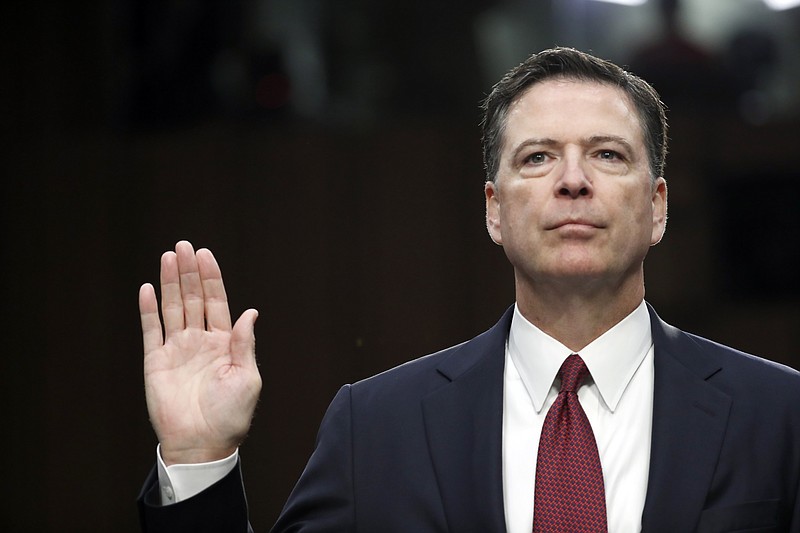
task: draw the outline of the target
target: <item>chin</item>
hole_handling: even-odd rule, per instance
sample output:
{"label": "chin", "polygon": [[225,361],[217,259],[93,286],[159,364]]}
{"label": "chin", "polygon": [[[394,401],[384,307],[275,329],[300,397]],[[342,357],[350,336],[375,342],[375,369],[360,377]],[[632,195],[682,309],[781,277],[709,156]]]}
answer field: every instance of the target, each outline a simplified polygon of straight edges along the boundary
{"label": "chin", "polygon": [[555,275],[584,277],[585,276],[596,276],[605,274],[610,270],[609,265],[599,260],[596,253],[580,253],[578,254],[563,254],[551,263],[549,270]]}

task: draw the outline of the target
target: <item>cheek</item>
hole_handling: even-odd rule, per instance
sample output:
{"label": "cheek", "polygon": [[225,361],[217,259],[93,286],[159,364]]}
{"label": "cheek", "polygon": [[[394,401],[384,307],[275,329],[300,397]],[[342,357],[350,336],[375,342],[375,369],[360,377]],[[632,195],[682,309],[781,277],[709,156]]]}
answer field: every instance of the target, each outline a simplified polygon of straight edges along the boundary
{"label": "cheek", "polygon": [[542,210],[541,206],[537,206],[532,202],[527,202],[519,200],[505,206],[504,217],[504,225],[510,233],[518,239],[522,239],[529,240],[536,237],[541,224],[540,217]]}
{"label": "cheek", "polygon": [[[619,220],[624,221],[624,225],[627,227],[626,233],[632,237],[637,236],[644,240],[650,241],[652,233],[653,210],[650,196],[637,193],[620,196],[620,201],[617,205],[619,208]],[[635,239],[637,244],[639,239]]]}
{"label": "cheek", "polygon": [[649,183],[645,186],[638,185],[625,190],[620,196],[621,204],[627,207],[627,209],[638,216],[645,216],[645,213],[651,213],[653,208],[652,205],[652,193]]}

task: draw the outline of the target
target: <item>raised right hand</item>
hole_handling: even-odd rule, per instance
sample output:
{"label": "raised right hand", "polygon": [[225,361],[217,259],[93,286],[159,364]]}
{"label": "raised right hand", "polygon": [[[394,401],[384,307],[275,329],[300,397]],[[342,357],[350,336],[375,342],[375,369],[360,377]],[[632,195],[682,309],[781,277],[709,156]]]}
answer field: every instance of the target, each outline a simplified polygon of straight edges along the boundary
{"label": "raised right hand", "polygon": [[139,304],[143,334],[145,391],[150,419],[160,443],[162,457],[166,464],[208,462],[229,456],[246,436],[262,384],[255,358],[254,324],[258,314],[255,309],[249,309],[242,314],[233,327],[220,269],[212,253],[206,249],[195,251],[188,241],[176,243],[175,252],[166,252],[161,259],[161,280],[163,332],[154,287],[147,282],[139,291]]}

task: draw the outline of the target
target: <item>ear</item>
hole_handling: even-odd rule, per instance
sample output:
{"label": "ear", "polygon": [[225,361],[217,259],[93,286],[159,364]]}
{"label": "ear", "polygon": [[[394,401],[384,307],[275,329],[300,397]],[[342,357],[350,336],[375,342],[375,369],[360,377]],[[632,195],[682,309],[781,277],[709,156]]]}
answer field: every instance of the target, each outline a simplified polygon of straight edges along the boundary
{"label": "ear", "polygon": [[659,177],[656,181],[653,187],[652,205],[653,209],[653,225],[651,239],[651,246],[658,244],[661,240],[666,230],[667,216],[667,186],[664,177]]}
{"label": "ear", "polygon": [[492,240],[498,245],[502,245],[501,218],[501,206],[498,186],[495,182],[487,181],[485,185],[486,211],[486,224],[488,232]]}

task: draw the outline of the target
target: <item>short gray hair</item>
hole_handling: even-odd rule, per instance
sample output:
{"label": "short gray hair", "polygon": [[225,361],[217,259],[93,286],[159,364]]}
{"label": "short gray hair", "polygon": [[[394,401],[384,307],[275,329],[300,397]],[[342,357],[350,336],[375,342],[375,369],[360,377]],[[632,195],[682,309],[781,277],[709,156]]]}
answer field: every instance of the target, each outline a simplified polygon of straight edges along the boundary
{"label": "short gray hair", "polygon": [[512,104],[530,87],[545,80],[557,78],[596,82],[620,88],[631,100],[638,112],[643,131],[644,142],[647,150],[652,181],[664,175],[668,141],[666,109],[655,89],[642,79],[610,62],[572,48],[557,47],[532,55],[522,63],[508,72],[494,87],[482,104],[483,113],[482,128],[483,157],[487,181],[494,181],[498,173],[508,111]]}

